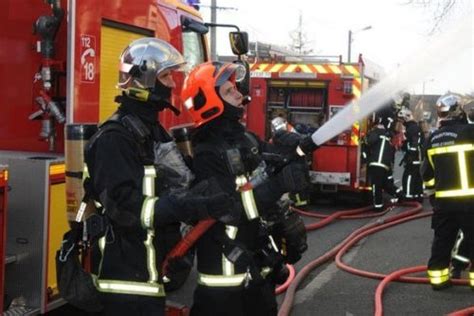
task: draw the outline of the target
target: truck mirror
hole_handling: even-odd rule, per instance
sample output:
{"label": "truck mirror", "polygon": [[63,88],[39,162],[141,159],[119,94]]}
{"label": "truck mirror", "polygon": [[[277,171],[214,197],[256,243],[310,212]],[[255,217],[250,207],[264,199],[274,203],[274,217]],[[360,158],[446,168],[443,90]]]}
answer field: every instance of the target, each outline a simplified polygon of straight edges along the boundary
{"label": "truck mirror", "polygon": [[249,95],[250,91],[250,71],[249,64],[247,61],[243,60],[237,60],[233,62],[235,63],[244,66],[246,71],[245,76],[241,81],[236,84],[239,91],[244,97]]}
{"label": "truck mirror", "polygon": [[209,31],[208,27],[204,24],[200,22],[187,17],[183,17],[182,20],[182,24],[184,32],[185,31],[189,30],[201,34],[205,34]]}
{"label": "truck mirror", "polygon": [[240,56],[246,54],[248,51],[248,33],[246,32],[242,32],[238,31],[240,32],[231,32],[230,31],[229,36],[232,52],[236,55]]}

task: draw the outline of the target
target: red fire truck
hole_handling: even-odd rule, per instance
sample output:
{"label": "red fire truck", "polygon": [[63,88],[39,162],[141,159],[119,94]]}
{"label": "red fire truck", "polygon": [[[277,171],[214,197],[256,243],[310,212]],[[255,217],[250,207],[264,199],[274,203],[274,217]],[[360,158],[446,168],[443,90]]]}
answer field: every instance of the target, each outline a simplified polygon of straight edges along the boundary
{"label": "red fire truck", "polygon": [[[273,118],[280,116],[286,118],[289,123],[302,133],[312,133],[323,124],[330,119],[350,101],[359,97],[374,80],[365,75],[365,66],[361,56],[357,63],[343,63],[340,56],[322,58],[313,57],[282,57],[251,63],[251,94],[252,100],[247,109],[247,127],[265,139],[270,137],[270,123]],[[326,143],[314,153],[311,175],[311,181],[316,184],[317,190],[328,192],[336,192],[340,190],[358,190],[365,189],[365,172],[360,159],[360,140],[367,130],[367,124],[366,119],[353,124],[351,129],[346,130]]]}
{"label": "red fire truck", "polygon": [[[97,0],[6,0],[2,2],[0,35],[2,75],[0,79],[1,90],[0,99],[0,225],[2,229],[0,237],[0,257],[0,308],[12,306],[4,315],[44,313],[65,303],[58,295],[55,267],[55,251],[59,249],[64,232],[68,230],[67,210],[69,219],[73,218],[82,195],[82,180],[75,175],[82,171],[82,148],[97,124],[109,117],[116,108],[114,97],[119,93],[115,87],[118,77],[118,58],[123,49],[134,39],[150,36],[165,40],[182,52],[190,67],[208,60],[209,56],[205,34],[208,28],[195,8],[179,0],[141,0],[137,1]],[[163,113],[160,120],[168,127],[191,121],[184,110],[179,118],[170,113]],[[7,225],[4,225],[4,192],[7,169],[9,189]],[[182,110],[182,104],[178,94],[184,78],[184,74],[177,74],[177,89],[172,101]]]}

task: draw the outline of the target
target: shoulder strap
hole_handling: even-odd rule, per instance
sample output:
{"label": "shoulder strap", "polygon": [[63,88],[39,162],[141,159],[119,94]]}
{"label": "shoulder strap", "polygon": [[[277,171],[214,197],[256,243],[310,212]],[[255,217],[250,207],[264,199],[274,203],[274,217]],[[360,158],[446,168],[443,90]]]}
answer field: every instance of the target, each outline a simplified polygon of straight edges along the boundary
{"label": "shoulder strap", "polygon": [[114,113],[109,119],[99,126],[99,130],[93,135],[86,146],[84,156],[92,148],[99,137],[106,133],[114,131],[120,133],[131,140],[138,144],[139,152],[142,161],[149,161],[145,144],[151,137],[151,132],[140,119],[131,114],[121,116],[117,113]]}
{"label": "shoulder strap", "polygon": [[245,132],[244,135],[251,145],[251,152],[254,154],[258,154],[260,151],[260,144],[254,134],[249,132]]}
{"label": "shoulder strap", "polygon": [[209,142],[205,142],[197,144],[193,150],[194,154],[200,154],[206,152],[215,154],[219,156],[220,157],[224,157],[226,150],[231,148],[231,146],[226,142],[222,139],[215,139],[215,142],[211,143]]}

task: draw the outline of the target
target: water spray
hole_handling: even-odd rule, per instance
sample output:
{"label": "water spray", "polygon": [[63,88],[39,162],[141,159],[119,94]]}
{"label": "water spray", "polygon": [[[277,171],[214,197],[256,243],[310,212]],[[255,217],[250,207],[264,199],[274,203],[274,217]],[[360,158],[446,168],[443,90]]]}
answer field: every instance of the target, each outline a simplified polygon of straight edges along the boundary
{"label": "water spray", "polygon": [[[463,22],[458,24],[447,32],[443,34],[420,50],[410,56],[400,67],[385,79],[370,89],[357,100],[355,100],[346,105],[343,109],[314,133],[311,137],[315,144],[320,145],[349,128],[354,122],[364,118],[373,112],[380,108],[399,92],[421,81],[425,78],[433,73],[439,66],[448,60],[452,60],[466,50],[473,47],[473,33],[474,25],[471,18],[466,18]],[[469,64],[465,67],[469,70]],[[470,71],[472,71],[472,64]]]}

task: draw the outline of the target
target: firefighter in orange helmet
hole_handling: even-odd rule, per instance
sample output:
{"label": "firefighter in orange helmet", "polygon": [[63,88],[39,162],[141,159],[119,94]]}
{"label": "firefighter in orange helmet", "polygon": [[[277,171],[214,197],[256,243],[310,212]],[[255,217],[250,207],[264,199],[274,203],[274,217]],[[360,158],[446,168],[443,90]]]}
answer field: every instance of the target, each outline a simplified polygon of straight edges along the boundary
{"label": "firefighter in orange helmet", "polygon": [[[238,202],[233,206],[242,212],[240,220],[230,225],[218,222],[200,238],[197,244],[197,256],[198,284],[195,291],[191,315],[233,315],[237,316],[252,315],[276,315],[275,284],[284,282],[287,275],[284,258],[272,242],[267,228],[261,219],[278,210],[276,203],[284,192],[298,191],[308,186],[308,169],[303,161],[294,161],[284,166],[280,172],[267,178],[262,184],[252,188],[249,176],[262,162],[260,153],[272,150],[273,145],[261,141],[254,135],[246,131],[240,120],[244,112],[243,97],[236,87],[236,82],[245,75],[245,69],[236,64],[216,62],[207,62],[196,67],[187,77],[182,92],[182,98],[197,128],[192,140],[194,152],[193,163],[195,174],[199,181],[213,176],[219,180],[219,185]],[[282,229],[291,243],[286,247],[304,252],[306,245],[306,238],[302,221],[297,214],[290,214],[286,218]]]}

